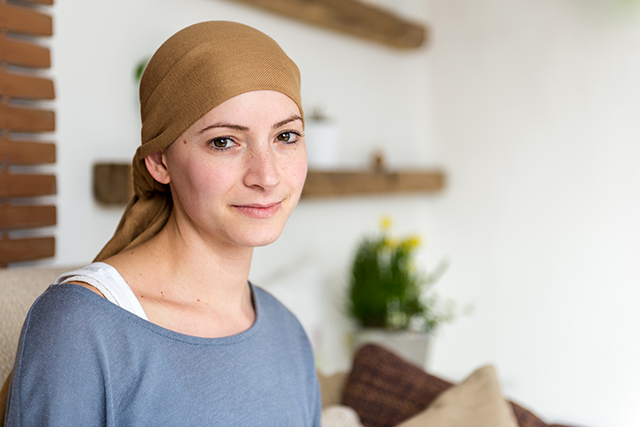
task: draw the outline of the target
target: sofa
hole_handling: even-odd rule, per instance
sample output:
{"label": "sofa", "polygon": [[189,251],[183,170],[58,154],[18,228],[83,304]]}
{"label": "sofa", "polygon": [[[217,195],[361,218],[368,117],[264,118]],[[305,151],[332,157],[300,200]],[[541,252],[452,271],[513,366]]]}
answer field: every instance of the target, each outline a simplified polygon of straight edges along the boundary
{"label": "sofa", "polygon": [[375,344],[368,344],[361,347],[355,354],[350,372],[334,374],[328,378],[319,373],[324,412],[331,407],[346,407],[354,410],[362,426],[372,427],[569,427],[556,424],[547,424],[536,415],[519,404],[504,400],[495,367],[491,365],[480,367],[461,383],[455,384],[428,373],[385,348]]}
{"label": "sofa", "polygon": [[[322,397],[323,411],[323,427],[390,427],[394,426],[407,427],[431,426],[436,427],[567,427],[544,422],[530,411],[515,403],[505,401],[501,394],[494,366],[481,367],[460,384],[454,384],[428,373],[381,346],[370,344],[362,347],[355,354],[350,372],[339,373],[329,376],[318,374]],[[32,303],[60,274],[78,267],[73,266],[64,268],[20,268],[0,270],[0,385],[4,383],[12,367],[23,321]],[[3,425],[5,405],[0,403],[0,426]],[[6,395],[0,394],[0,402],[6,401]],[[3,393],[7,391],[8,382],[3,389]]]}

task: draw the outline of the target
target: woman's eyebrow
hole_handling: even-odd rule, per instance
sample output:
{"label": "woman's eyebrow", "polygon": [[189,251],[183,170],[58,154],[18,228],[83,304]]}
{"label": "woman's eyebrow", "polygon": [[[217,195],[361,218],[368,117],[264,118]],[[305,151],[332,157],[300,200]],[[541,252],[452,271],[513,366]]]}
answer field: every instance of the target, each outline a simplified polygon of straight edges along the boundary
{"label": "woman's eyebrow", "polygon": [[199,131],[199,133],[203,133],[208,130],[215,128],[227,128],[236,130],[241,131],[248,131],[249,129],[248,127],[226,123],[218,123],[207,126]]}
{"label": "woman's eyebrow", "polygon": [[[211,125],[207,126],[199,131],[199,133],[203,133],[210,129],[217,128],[227,128],[236,130],[241,131],[249,131],[249,128],[245,126],[232,124],[228,123],[216,123]],[[298,120],[303,120],[299,115],[295,115],[276,123],[272,127],[274,130],[288,123]]]}
{"label": "woman's eyebrow", "polygon": [[298,120],[302,121],[302,118],[298,115],[294,115],[286,119],[276,123],[271,127],[274,129],[276,129],[288,123]]}

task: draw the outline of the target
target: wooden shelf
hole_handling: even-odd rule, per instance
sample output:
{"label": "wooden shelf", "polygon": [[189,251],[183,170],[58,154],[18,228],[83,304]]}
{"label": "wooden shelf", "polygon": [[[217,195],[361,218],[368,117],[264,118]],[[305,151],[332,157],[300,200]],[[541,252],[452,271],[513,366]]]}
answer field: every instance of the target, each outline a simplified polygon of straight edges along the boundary
{"label": "wooden shelf", "polygon": [[[302,198],[315,198],[360,195],[392,194],[397,193],[431,193],[439,191],[445,186],[445,174],[440,170],[422,171],[384,172],[362,171],[317,171],[309,170],[302,194]],[[94,196],[99,203],[111,205],[127,204],[133,193],[133,188],[131,180],[131,164],[104,163],[94,165],[93,177],[94,185]]]}
{"label": "wooden shelf", "polygon": [[404,49],[410,49],[417,48],[423,45],[428,36],[427,28],[422,24],[405,19],[383,8],[364,3],[359,0],[231,0],[236,2],[243,3],[306,22],[397,48]]}
{"label": "wooden shelf", "polygon": [[430,193],[440,191],[445,185],[445,176],[443,172],[438,170],[428,171],[379,172],[367,171],[314,171],[310,170],[307,175],[305,186],[302,193],[303,198],[313,198],[358,195],[390,194],[397,193]]}

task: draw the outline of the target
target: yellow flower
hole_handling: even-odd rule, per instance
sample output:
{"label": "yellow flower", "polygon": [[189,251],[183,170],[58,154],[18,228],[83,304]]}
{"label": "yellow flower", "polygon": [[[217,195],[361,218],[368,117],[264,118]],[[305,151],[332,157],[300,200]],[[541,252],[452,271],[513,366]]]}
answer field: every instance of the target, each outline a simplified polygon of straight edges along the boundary
{"label": "yellow flower", "polygon": [[405,239],[402,243],[402,245],[409,251],[420,246],[422,242],[420,237],[421,236],[415,235]]}
{"label": "yellow flower", "polygon": [[393,224],[393,220],[390,216],[386,215],[381,218],[380,222],[380,226],[383,232],[387,231],[391,228]]}
{"label": "yellow flower", "polygon": [[393,250],[398,247],[400,243],[398,238],[392,238],[390,239],[386,239],[385,242],[389,248],[390,248]]}

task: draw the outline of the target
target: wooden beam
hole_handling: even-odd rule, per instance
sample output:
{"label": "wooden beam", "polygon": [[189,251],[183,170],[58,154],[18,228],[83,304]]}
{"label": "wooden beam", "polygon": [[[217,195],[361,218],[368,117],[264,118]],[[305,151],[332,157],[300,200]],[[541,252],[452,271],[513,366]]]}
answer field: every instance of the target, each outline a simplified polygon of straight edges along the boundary
{"label": "wooden beam", "polygon": [[0,1],[0,27],[9,31],[9,32],[34,36],[51,36],[53,32],[52,20],[51,16],[42,13],[31,7],[15,6]]}
{"label": "wooden beam", "polygon": [[5,236],[0,241],[0,264],[5,266],[10,263],[29,261],[55,256],[55,241],[54,237],[15,239],[10,239]]}
{"label": "wooden beam", "polygon": [[38,68],[49,68],[51,64],[49,49],[41,46],[26,42],[7,38],[4,34],[0,34],[0,61],[4,61],[11,65]]}
{"label": "wooden beam", "polygon": [[52,226],[56,224],[56,206],[40,205],[18,206],[5,205],[0,207],[0,229],[20,229]]}
{"label": "wooden beam", "polygon": [[50,163],[55,163],[56,159],[56,151],[54,143],[23,141],[18,141],[7,139],[0,139],[0,164],[27,165],[45,164]]}
{"label": "wooden beam", "polygon": [[0,95],[5,95],[16,99],[39,100],[50,100],[55,98],[54,82],[50,79],[22,74],[10,73],[3,69],[0,69]]}
{"label": "wooden beam", "polygon": [[6,168],[0,175],[0,198],[7,198],[30,197],[56,194],[56,176],[47,174],[10,174]]}
{"label": "wooden beam", "polygon": [[51,132],[55,130],[55,115],[54,111],[25,108],[12,107],[7,105],[0,105],[0,129],[3,129],[15,132]]}
{"label": "wooden beam", "polygon": [[357,0],[234,0],[234,1],[248,4],[306,22],[322,26],[398,48],[418,48],[426,41],[426,30],[424,26],[397,16],[392,13]]}
{"label": "wooden beam", "polygon": [[441,190],[444,185],[444,175],[441,171],[396,172],[381,173],[360,171],[336,171],[327,172],[309,171],[302,194],[305,198],[356,195],[389,194],[394,193],[429,193]]}

